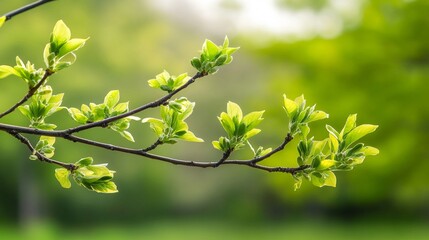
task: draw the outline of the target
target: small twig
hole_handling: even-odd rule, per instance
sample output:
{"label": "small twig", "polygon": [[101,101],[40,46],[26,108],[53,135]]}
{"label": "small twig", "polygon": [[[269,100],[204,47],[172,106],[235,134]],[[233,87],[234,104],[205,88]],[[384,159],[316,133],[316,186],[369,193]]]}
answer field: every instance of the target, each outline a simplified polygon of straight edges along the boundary
{"label": "small twig", "polygon": [[59,161],[48,158],[39,152],[34,148],[29,140],[17,132],[15,131],[8,131],[9,135],[10,134],[19,140],[30,149],[30,150],[40,161],[58,165],[72,171],[77,169],[77,167],[73,164],[64,163]]}
{"label": "small twig", "polygon": [[42,78],[36,85],[29,89],[29,90],[25,96],[19,101],[10,108],[4,112],[0,114],[0,118],[1,118],[7,115],[12,112],[21,105],[26,102],[29,98],[33,96],[38,89],[44,84],[48,77],[52,75],[55,72],[53,72],[48,69],[44,71],[46,72],[45,73]]}
{"label": "small twig", "polygon": [[206,76],[208,74],[203,74],[199,72],[196,74],[183,85],[177,89],[155,101],[146,104],[122,114],[108,118],[107,118],[103,120],[83,125],[73,128],[68,129],[66,133],[70,134],[82,131],[88,129],[96,127],[106,126],[108,124],[115,121],[132,115],[143,111],[150,108],[153,108],[161,106],[163,104],[176,94],[195,82],[196,79]]}
{"label": "small twig", "polygon": [[159,139],[157,139],[157,141],[150,146],[146,148],[141,150],[141,151],[146,152],[153,150],[158,146],[164,143]]}
{"label": "small twig", "polygon": [[271,156],[277,152],[278,152],[284,149],[284,148],[289,142],[293,140],[292,134],[288,133],[283,142],[283,143],[269,153],[260,157],[256,158],[252,160],[251,159],[251,163],[255,164],[262,161],[263,160],[270,157]]}
{"label": "small twig", "polygon": [[225,152],[224,152],[222,157],[214,166],[214,167],[218,167],[227,160],[233,151],[233,149],[229,149]]}
{"label": "small twig", "polygon": [[37,1],[22,7],[18,9],[17,9],[5,14],[4,16],[6,17],[6,21],[11,19],[13,17],[20,14],[37,7],[50,2],[54,1],[56,0],[41,0]]}

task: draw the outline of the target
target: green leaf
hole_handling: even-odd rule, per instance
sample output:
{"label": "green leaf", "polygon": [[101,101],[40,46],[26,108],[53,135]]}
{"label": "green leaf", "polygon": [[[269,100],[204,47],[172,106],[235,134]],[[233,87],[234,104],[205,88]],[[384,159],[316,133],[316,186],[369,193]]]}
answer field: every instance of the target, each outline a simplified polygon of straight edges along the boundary
{"label": "green leaf", "polygon": [[255,127],[263,120],[262,116],[264,112],[265,111],[256,111],[248,114],[243,117],[242,122],[243,123],[246,125],[246,129],[249,130]]}
{"label": "green leaf", "polygon": [[227,113],[223,112],[222,112],[220,116],[218,118],[222,126],[226,132],[229,136],[233,136],[235,131],[235,127],[234,123],[231,118]]}
{"label": "green leaf", "polygon": [[73,108],[69,108],[67,109],[69,113],[69,114],[73,119],[74,120],[79,123],[83,124],[87,123],[88,119],[88,117],[83,114],[79,109]]}
{"label": "green leaf", "polygon": [[83,47],[89,38],[85,39],[77,38],[75,38],[68,41],[60,47],[57,57],[60,58]]}
{"label": "green leaf", "polygon": [[104,182],[91,184],[90,186],[92,190],[98,193],[116,193],[118,192],[117,187],[115,183],[111,181],[107,182]]}
{"label": "green leaf", "polygon": [[335,174],[331,171],[326,172],[324,173],[328,175],[326,177],[325,179],[324,186],[336,187],[336,178]]}
{"label": "green leaf", "polygon": [[18,110],[25,116],[29,119],[31,120],[33,117],[33,115],[31,111],[30,110],[28,105],[24,105],[26,106],[18,106]]}
{"label": "green leaf", "polygon": [[336,139],[338,140],[339,138],[339,134],[332,126],[328,125],[326,125],[326,128],[329,133]]}
{"label": "green leaf", "polygon": [[227,113],[230,117],[232,119],[236,118],[239,121],[241,121],[243,116],[242,111],[238,104],[237,104],[233,102],[229,101],[227,104]]}
{"label": "green leaf", "polygon": [[212,144],[214,148],[219,150],[224,151],[220,145],[219,141],[212,141]]}
{"label": "green leaf", "polygon": [[246,140],[256,135],[262,131],[259,129],[252,129],[246,133],[245,133],[244,137],[245,135],[245,140]]}
{"label": "green leaf", "polygon": [[364,124],[359,126],[358,126],[350,131],[349,133],[344,136],[345,140],[345,146],[347,147],[354,142],[358,140],[366,135],[375,131],[378,127],[378,125]]}
{"label": "green leaf", "polygon": [[179,137],[178,138],[182,140],[193,142],[204,142],[204,140],[195,136],[191,131],[186,131],[186,133],[185,133]]}
{"label": "green leaf", "polygon": [[0,16],[0,27],[2,27],[2,26],[6,20],[6,16],[2,16],[1,18]]}
{"label": "green leaf", "polygon": [[322,160],[318,166],[316,166],[316,170],[325,170],[335,165],[336,163],[336,161],[334,160]]}
{"label": "green leaf", "polygon": [[218,46],[210,40],[206,39],[203,45],[203,54],[205,54],[209,60],[214,60],[215,56],[216,57],[220,50]]}
{"label": "green leaf", "polygon": [[377,148],[369,146],[365,146],[367,147],[363,147],[363,149],[361,151],[367,156],[373,155],[377,155],[379,154],[379,150]]}
{"label": "green leaf", "polygon": [[5,65],[1,65],[0,68],[0,79],[3,78],[4,78],[12,74],[13,75],[19,76],[19,74],[13,67]]}
{"label": "green leaf", "polygon": [[119,90],[112,90],[105,96],[104,100],[104,104],[108,107],[112,109],[113,109],[115,105],[119,102],[120,96]]}
{"label": "green leaf", "polygon": [[70,40],[71,35],[71,31],[70,30],[62,20],[59,20],[55,25],[52,34],[52,42],[54,42],[55,43],[57,47],[61,47],[64,44],[69,40]]}
{"label": "green leaf", "polygon": [[71,183],[68,177],[69,177],[70,172],[67,169],[63,168],[58,168],[56,169],[55,170],[55,176],[58,181],[63,188],[69,188],[71,187]]}
{"label": "green leaf", "polygon": [[336,137],[331,133],[329,133],[330,147],[332,153],[336,153],[337,152],[339,147],[339,143]]}
{"label": "green leaf", "polygon": [[298,104],[296,102],[291,100],[287,98],[285,94],[283,95],[284,101],[284,108],[290,120],[292,120],[295,116],[297,112],[298,108]]}
{"label": "green leaf", "polygon": [[318,110],[319,111],[314,111],[309,117],[306,122],[308,123],[311,122],[324,119],[329,118],[329,114],[326,113],[322,111]]}
{"label": "green leaf", "polygon": [[352,114],[350,115],[349,115],[344,126],[339,135],[339,139],[342,139],[344,135],[345,135],[350,132],[350,131],[356,127],[356,122],[357,114]]}
{"label": "green leaf", "polygon": [[123,131],[119,132],[121,136],[122,136],[129,141],[134,142],[135,142],[135,141],[131,133],[127,131]]}
{"label": "green leaf", "polygon": [[85,167],[91,165],[93,162],[93,158],[91,157],[84,157],[86,158],[81,158],[80,160],[75,163],[75,165],[79,166],[80,167]]}
{"label": "green leaf", "polygon": [[152,129],[157,135],[159,137],[163,134],[164,126],[164,122],[162,120],[154,118],[144,118],[143,120],[142,118],[142,123],[148,123],[150,124],[150,128],[152,128]]}

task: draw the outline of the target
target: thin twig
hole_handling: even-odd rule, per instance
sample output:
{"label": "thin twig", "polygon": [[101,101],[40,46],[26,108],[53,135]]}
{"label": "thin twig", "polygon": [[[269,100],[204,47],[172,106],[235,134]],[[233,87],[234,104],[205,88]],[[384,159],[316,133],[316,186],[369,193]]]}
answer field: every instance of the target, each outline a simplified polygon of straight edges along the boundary
{"label": "thin twig", "polygon": [[7,115],[12,112],[17,108],[27,101],[29,98],[33,96],[40,87],[44,84],[48,77],[52,75],[55,72],[53,72],[48,69],[44,71],[46,72],[45,73],[42,78],[36,85],[29,89],[29,90],[25,96],[19,101],[10,108],[4,112],[0,114],[0,118],[1,118]]}
{"label": "thin twig", "polygon": [[38,1],[37,1],[22,7],[18,9],[17,9],[5,14],[4,16],[6,17],[6,21],[11,19],[13,17],[20,14],[25,12],[34,8],[50,2],[54,1],[56,0],[40,0]]}
{"label": "thin twig", "polygon": [[75,170],[78,168],[73,164],[65,163],[55,160],[48,158],[39,152],[34,148],[29,140],[20,134],[16,131],[8,131],[9,135],[10,134],[19,140],[30,149],[30,150],[40,161],[58,165],[67,169],[71,171]]}
{"label": "thin twig", "polygon": [[73,128],[68,129],[66,133],[70,134],[82,131],[88,129],[96,127],[101,127],[106,126],[110,123],[123,118],[127,117],[145,110],[151,108],[159,107],[167,101],[176,94],[195,82],[196,79],[207,76],[199,72],[198,73],[188,80],[189,81],[182,86],[168,94],[163,97],[162,97],[155,101],[146,104],[122,114],[108,118],[107,118],[103,120],[83,125]]}

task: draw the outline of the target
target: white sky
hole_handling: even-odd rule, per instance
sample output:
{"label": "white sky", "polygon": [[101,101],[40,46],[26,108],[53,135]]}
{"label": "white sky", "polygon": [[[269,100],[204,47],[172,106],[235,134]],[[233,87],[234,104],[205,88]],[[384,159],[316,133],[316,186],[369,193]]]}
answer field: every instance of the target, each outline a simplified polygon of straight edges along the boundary
{"label": "white sky", "polygon": [[[184,22],[201,28],[209,26],[210,30],[244,32],[259,32],[280,36],[294,36],[300,38],[307,38],[312,36],[319,35],[326,37],[333,37],[340,33],[343,28],[343,24],[344,20],[351,21],[358,21],[362,0],[331,0],[328,8],[318,12],[314,12],[310,10],[292,10],[281,8],[276,5],[276,0],[167,0],[152,0],[151,3],[154,7],[162,11],[175,20]],[[233,4],[238,10],[223,8],[221,2]]]}

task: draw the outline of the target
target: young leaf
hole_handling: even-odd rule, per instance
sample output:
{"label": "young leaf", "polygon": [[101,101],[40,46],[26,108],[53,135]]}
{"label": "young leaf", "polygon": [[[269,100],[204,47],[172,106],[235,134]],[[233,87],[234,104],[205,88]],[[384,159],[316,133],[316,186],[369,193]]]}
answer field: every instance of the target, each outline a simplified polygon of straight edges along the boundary
{"label": "young leaf", "polygon": [[236,118],[239,121],[243,120],[242,119],[242,111],[238,104],[237,104],[233,102],[229,101],[227,105],[227,113],[230,117],[232,119]]}
{"label": "young leaf", "polygon": [[350,131],[349,133],[344,136],[345,138],[345,145],[346,147],[368,134],[374,132],[378,127],[377,125],[365,124],[358,126]]}
{"label": "young leaf", "polygon": [[107,107],[112,108],[119,102],[120,96],[119,90],[112,90],[106,95],[104,99],[104,103]]}
{"label": "young leaf", "polygon": [[356,122],[357,114],[353,114],[349,115],[343,128],[340,133],[340,138],[341,140],[343,136],[348,133],[353,129],[356,127]]}
{"label": "young leaf", "polygon": [[71,183],[68,177],[69,177],[70,172],[67,169],[63,168],[58,168],[56,169],[55,170],[55,176],[58,181],[63,188],[69,188],[71,187]]}
{"label": "young leaf", "polygon": [[297,112],[298,108],[298,104],[294,101],[291,100],[287,98],[285,94],[283,95],[284,101],[284,107],[288,116],[290,120],[294,118]]}
{"label": "young leaf", "polygon": [[1,18],[0,16],[0,27],[2,27],[2,26],[6,20],[6,16],[2,16]]}
{"label": "young leaf", "polygon": [[57,48],[53,51],[57,52],[59,47],[60,47],[64,44],[69,40],[70,40],[71,34],[70,30],[61,19],[55,24],[52,34],[52,38],[51,42],[53,42]]}

